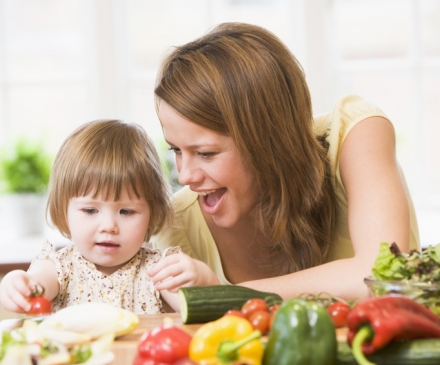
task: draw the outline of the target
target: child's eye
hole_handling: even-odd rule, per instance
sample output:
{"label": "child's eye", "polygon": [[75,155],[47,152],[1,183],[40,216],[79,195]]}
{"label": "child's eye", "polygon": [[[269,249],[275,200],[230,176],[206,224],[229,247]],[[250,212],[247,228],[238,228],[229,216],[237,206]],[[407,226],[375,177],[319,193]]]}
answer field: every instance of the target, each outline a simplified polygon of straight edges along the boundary
{"label": "child's eye", "polygon": [[120,212],[121,215],[130,215],[134,214],[134,211],[133,210],[125,209],[121,209]]}
{"label": "child's eye", "polygon": [[98,212],[98,210],[94,208],[86,208],[82,209],[82,211],[89,215],[92,215]]}

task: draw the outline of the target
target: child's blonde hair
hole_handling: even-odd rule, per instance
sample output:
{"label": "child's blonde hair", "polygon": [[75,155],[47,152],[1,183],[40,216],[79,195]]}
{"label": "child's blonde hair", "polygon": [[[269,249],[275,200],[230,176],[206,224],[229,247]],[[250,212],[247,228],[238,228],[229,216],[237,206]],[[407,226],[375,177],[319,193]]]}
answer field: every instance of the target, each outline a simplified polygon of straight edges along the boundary
{"label": "child's blonde hair", "polygon": [[162,172],[159,157],[153,143],[142,128],[138,125],[117,120],[96,120],[83,125],[76,130],[65,140],[56,156],[50,177],[48,202],[46,212],[55,226],[63,236],[70,238],[70,231],[67,222],[67,213],[68,203],[71,198],[91,194],[95,197],[101,194],[104,200],[110,199],[119,200],[121,191],[126,188],[129,194],[133,194],[138,198],[144,198],[149,205],[151,211],[149,228],[145,237],[147,241],[153,235],[159,232],[171,220],[172,212],[168,187]]}

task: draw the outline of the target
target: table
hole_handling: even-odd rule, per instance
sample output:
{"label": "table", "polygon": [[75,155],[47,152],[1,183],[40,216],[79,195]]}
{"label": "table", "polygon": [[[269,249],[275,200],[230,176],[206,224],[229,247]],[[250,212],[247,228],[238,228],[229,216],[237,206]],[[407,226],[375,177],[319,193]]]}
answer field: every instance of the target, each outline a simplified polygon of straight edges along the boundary
{"label": "table", "polygon": [[160,325],[161,325],[166,317],[172,318],[175,324],[180,326],[181,324],[183,329],[188,331],[192,336],[200,326],[200,324],[182,325],[180,313],[167,313],[165,314],[151,314],[139,315],[140,322],[137,328],[132,332],[115,340],[112,351],[115,355],[115,359],[110,365],[131,365],[136,354],[138,341],[144,332]]}

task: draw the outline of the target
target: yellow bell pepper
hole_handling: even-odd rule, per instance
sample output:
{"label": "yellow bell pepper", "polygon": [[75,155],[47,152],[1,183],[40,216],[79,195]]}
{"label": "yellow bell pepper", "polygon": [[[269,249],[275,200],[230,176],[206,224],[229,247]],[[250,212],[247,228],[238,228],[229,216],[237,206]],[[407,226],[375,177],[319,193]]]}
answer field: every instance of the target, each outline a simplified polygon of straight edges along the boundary
{"label": "yellow bell pepper", "polygon": [[189,351],[189,355],[192,360],[202,365],[225,365],[237,363],[251,365],[261,365],[264,350],[260,339],[261,335],[260,331],[254,331],[252,326],[248,320],[232,315],[227,315],[215,321],[207,323],[198,329],[191,340]]}

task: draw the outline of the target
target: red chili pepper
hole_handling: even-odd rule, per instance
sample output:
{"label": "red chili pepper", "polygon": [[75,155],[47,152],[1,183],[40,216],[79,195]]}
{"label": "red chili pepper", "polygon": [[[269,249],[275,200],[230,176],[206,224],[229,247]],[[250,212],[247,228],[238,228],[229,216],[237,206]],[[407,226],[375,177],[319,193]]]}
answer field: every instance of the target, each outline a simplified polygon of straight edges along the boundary
{"label": "red chili pepper", "polygon": [[386,346],[389,342],[397,340],[406,340],[424,338],[440,338],[440,317],[425,307],[414,300],[403,296],[391,295],[366,299],[355,306],[348,315],[347,322],[349,330],[347,338],[350,345],[353,349],[353,354],[360,364],[367,363],[364,355],[369,355]]}
{"label": "red chili pepper", "polygon": [[147,365],[169,365],[183,358],[188,357],[189,347],[192,337],[188,333],[176,326],[171,324],[164,324],[144,333],[141,338],[138,347],[138,353],[133,362],[133,365],[139,365],[143,364]]}

